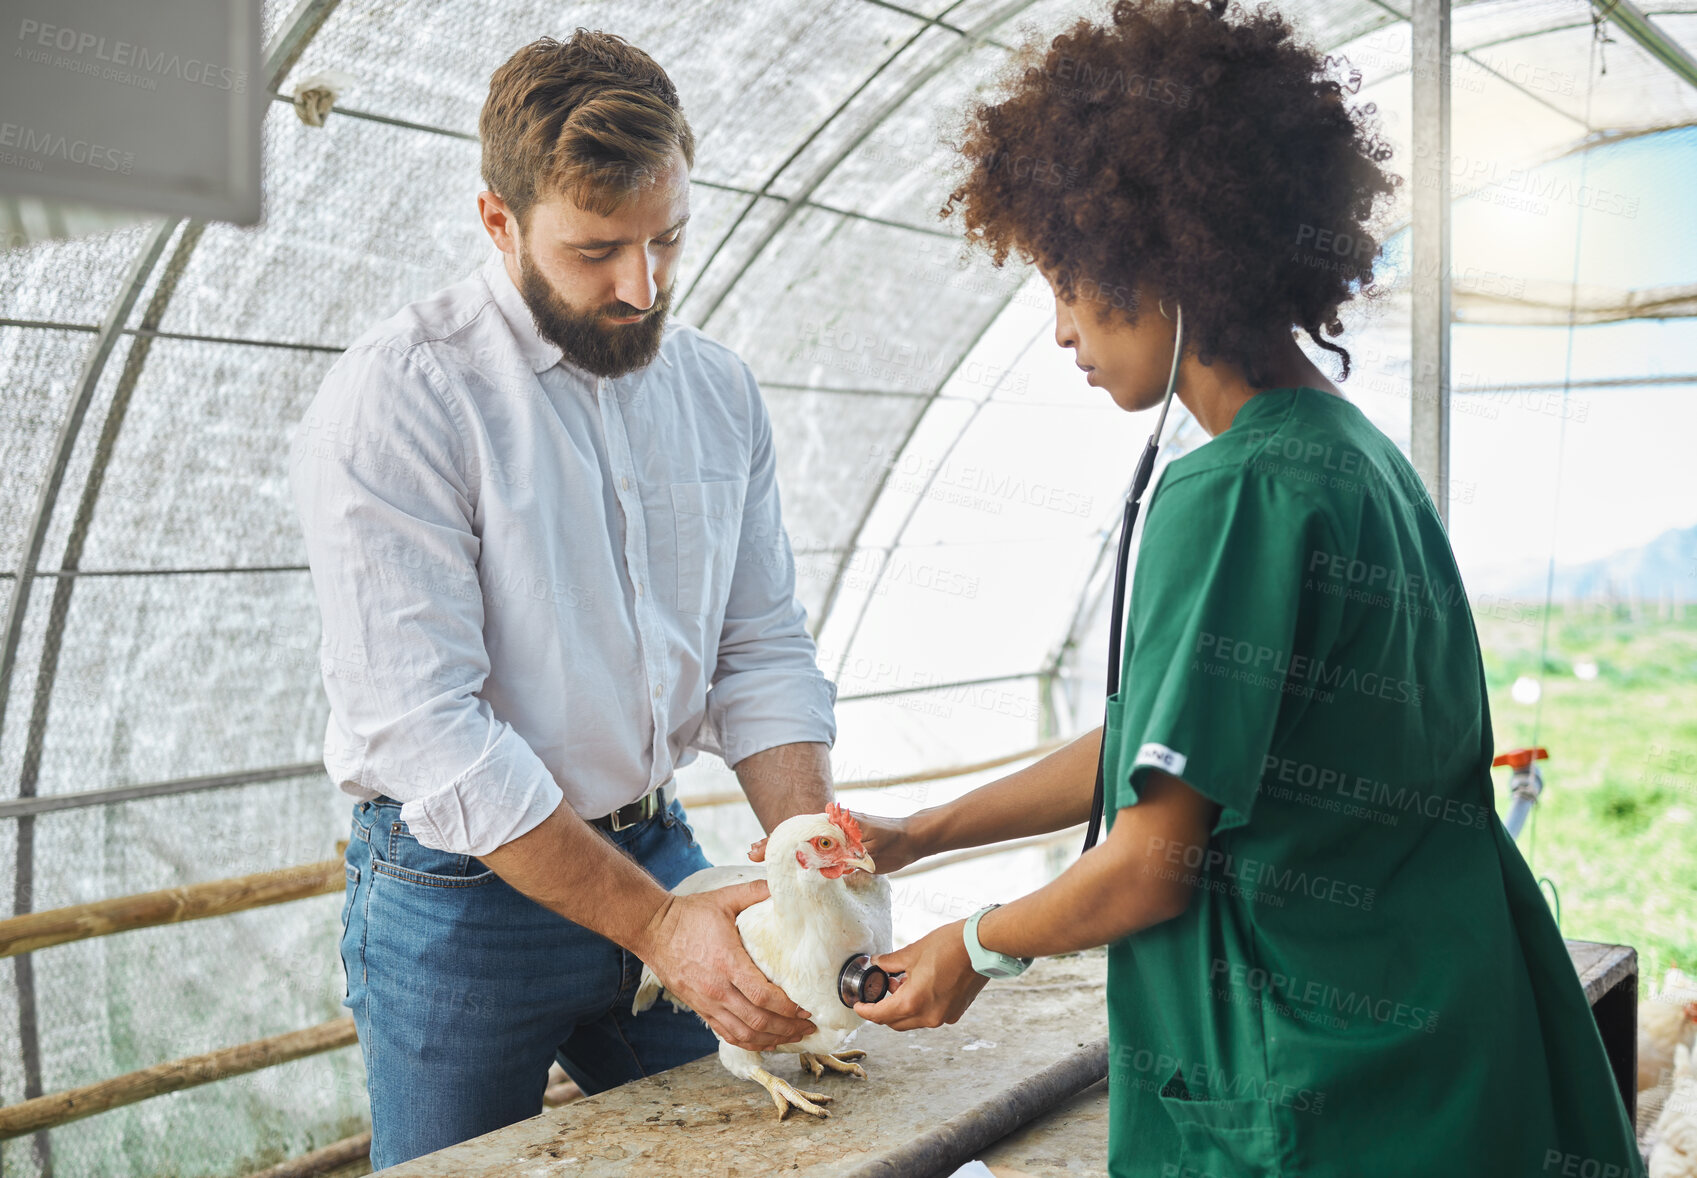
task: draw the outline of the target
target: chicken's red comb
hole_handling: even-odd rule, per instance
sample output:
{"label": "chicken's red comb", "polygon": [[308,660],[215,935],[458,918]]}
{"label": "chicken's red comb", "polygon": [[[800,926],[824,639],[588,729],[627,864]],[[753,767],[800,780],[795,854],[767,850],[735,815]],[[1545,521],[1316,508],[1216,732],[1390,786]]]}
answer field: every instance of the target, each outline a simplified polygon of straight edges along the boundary
{"label": "chicken's red comb", "polygon": [[857,848],[862,844],[862,830],[847,808],[836,802],[827,804],[826,816],[838,826]]}

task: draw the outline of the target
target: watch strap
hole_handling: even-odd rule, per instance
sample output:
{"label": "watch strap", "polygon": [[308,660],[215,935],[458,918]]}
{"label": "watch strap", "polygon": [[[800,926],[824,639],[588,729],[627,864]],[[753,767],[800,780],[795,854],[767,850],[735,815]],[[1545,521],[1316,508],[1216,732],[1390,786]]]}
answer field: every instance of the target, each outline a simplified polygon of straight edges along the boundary
{"label": "watch strap", "polygon": [[964,924],[963,937],[973,969],[982,975],[992,978],[1003,978],[1017,976],[1032,964],[1032,958],[1018,958],[985,948],[978,939],[977,928],[979,921],[984,914],[1002,905],[991,904],[971,915]]}

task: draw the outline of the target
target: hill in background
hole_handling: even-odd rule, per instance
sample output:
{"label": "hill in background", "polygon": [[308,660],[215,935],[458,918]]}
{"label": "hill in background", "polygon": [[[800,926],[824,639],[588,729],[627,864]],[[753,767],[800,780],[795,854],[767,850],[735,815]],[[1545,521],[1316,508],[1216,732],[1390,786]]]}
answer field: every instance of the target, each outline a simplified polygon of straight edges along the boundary
{"label": "hill in background", "polygon": [[[1556,565],[1552,597],[1559,602],[1600,598],[1687,601],[1697,600],[1697,526],[1668,530],[1646,544],[1587,561]],[[1480,569],[1464,574],[1469,595],[1487,594],[1524,600],[1542,600],[1546,591],[1547,566],[1541,562],[1523,562],[1512,565]]]}

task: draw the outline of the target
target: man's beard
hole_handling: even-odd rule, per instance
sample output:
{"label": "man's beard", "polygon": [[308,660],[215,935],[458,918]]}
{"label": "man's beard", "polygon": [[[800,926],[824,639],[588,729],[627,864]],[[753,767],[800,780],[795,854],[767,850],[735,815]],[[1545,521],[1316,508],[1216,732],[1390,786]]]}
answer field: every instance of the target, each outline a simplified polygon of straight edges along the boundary
{"label": "man's beard", "polygon": [[671,299],[670,287],[658,290],[653,304],[640,321],[630,324],[605,323],[608,318],[625,318],[642,312],[621,300],[587,314],[576,311],[561,299],[537,269],[533,268],[527,251],[520,250],[518,257],[521,281],[519,287],[539,334],[562,349],[565,359],[599,377],[615,378],[648,365],[658,353]]}

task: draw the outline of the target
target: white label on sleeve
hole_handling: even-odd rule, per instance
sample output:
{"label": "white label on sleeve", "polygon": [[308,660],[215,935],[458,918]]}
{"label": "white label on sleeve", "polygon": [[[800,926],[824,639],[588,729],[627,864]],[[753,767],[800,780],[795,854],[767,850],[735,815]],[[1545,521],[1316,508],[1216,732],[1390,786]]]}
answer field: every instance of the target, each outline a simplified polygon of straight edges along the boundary
{"label": "white label on sleeve", "polygon": [[1148,765],[1155,767],[1173,776],[1181,775],[1187,763],[1187,757],[1159,743],[1149,742],[1140,747],[1134,762],[1134,767]]}

